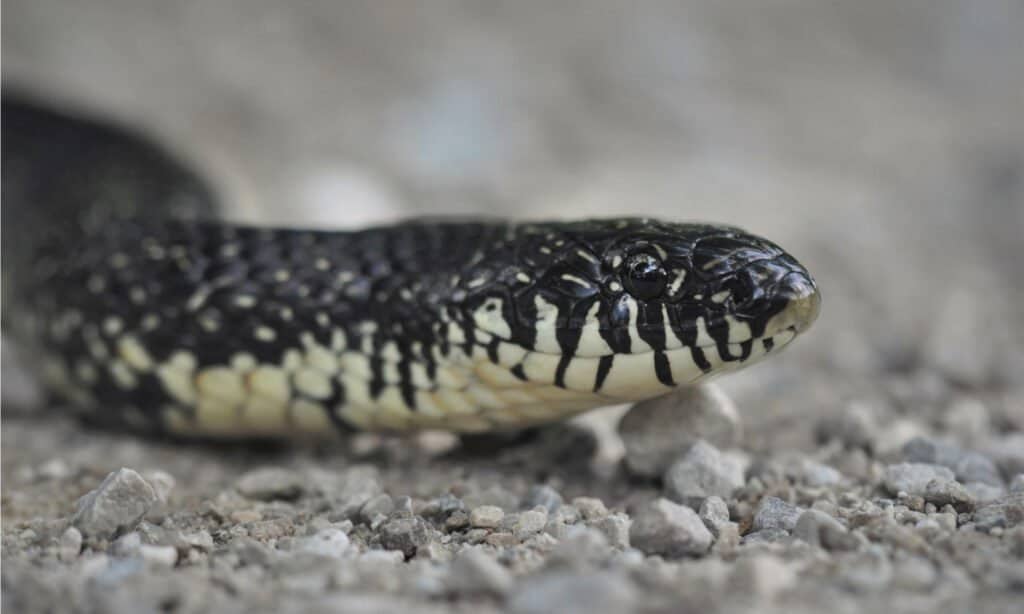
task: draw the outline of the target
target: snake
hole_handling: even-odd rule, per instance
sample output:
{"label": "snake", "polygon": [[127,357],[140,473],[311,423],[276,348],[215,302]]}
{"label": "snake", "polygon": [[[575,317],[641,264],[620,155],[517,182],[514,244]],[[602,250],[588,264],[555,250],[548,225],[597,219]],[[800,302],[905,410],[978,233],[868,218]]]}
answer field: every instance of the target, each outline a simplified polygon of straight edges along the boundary
{"label": "snake", "polygon": [[775,355],[817,319],[821,300],[817,284],[804,266],[775,243],[733,226],[632,217],[542,221],[421,217],[357,230],[272,227],[232,223],[201,174],[159,144],[126,125],[5,92],[3,103],[3,253],[4,327],[46,388],[79,416],[99,425],[149,433],[201,438],[312,437],[355,431],[406,431],[438,429],[461,433],[516,429],[564,419],[590,409],[658,397]]}

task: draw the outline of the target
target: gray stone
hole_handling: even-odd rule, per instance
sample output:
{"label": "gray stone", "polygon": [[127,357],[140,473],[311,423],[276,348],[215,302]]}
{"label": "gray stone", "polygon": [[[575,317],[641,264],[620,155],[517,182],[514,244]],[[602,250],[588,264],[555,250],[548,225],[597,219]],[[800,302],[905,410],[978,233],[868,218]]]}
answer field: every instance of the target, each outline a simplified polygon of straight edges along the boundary
{"label": "gray stone", "polygon": [[134,528],[141,520],[158,499],[156,492],[137,472],[126,468],[122,468],[109,474],[97,488],[83,496],[78,502],[76,511],[70,521],[86,537],[111,538]]}
{"label": "gray stone", "polygon": [[753,519],[752,526],[752,531],[759,531],[767,529],[781,529],[787,531],[793,530],[804,509],[774,497],[769,496],[761,499]]}
{"label": "gray stone", "polygon": [[1024,474],[1018,474],[1010,481],[1009,491],[1012,493],[1024,493]]}
{"label": "gray stone", "polygon": [[73,526],[67,528],[61,536],[58,545],[58,556],[61,561],[65,562],[69,562],[77,559],[81,551],[83,541],[83,537],[80,531]]}
{"label": "gray stone", "polygon": [[988,531],[995,529],[1004,529],[1014,527],[1024,522],[1024,493],[1013,493],[981,507],[974,512],[974,523],[979,530]]}
{"label": "gray stone", "polygon": [[144,477],[150,484],[156,493],[158,498],[161,503],[167,503],[171,493],[176,483],[175,478],[168,473],[160,470],[155,470],[146,473]]}
{"label": "gray stone", "polygon": [[977,505],[994,501],[1004,496],[1008,492],[1006,488],[1001,487],[979,482],[969,482],[962,485],[974,500]]}
{"label": "gray stone", "polygon": [[391,496],[386,493],[379,493],[366,501],[359,510],[358,516],[361,521],[367,524],[374,522],[378,517],[390,515],[395,509],[395,505]]}
{"label": "gray stone", "polygon": [[172,546],[163,546],[159,545],[141,544],[138,550],[139,555],[146,564],[156,567],[167,568],[171,568],[177,563],[178,557],[178,552],[176,548]]}
{"label": "gray stone", "polygon": [[508,600],[507,610],[515,614],[548,614],[555,612],[562,614],[594,614],[598,612],[614,612],[618,614],[630,614],[638,609],[638,597],[636,589],[623,575],[606,572],[586,572],[565,571],[539,574],[526,578]]}
{"label": "gray stone", "polygon": [[292,551],[303,552],[309,552],[332,558],[344,558],[350,551],[351,545],[348,535],[342,530],[335,528],[324,528],[313,535],[295,540]]}
{"label": "gray stone", "polygon": [[293,500],[298,498],[303,494],[305,487],[304,481],[300,475],[293,471],[277,467],[266,467],[250,471],[240,477],[235,486],[237,491],[247,498],[259,500]]}
{"label": "gray stone", "polygon": [[797,481],[813,487],[820,487],[833,486],[841,482],[843,476],[839,471],[832,467],[805,457],[802,457],[788,467],[788,474]]}
{"label": "gray stone", "polygon": [[934,504],[939,507],[949,504],[959,512],[968,511],[974,508],[975,502],[974,498],[963,485],[954,480],[933,479],[929,481],[922,496],[926,501]]}
{"label": "gray stone", "polygon": [[900,463],[886,466],[884,481],[885,488],[893,495],[903,492],[912,495],[923,496],[929,482],[936,479],[948,481],[954,480],[954,474],[950,469],[936,464],[916,463]]}
{"label": "gray stone", "polygon": [[418,548],[430,542],[430,531],[426,524],[418,517],[397,517],[389,520],[380,527],[380,541],[382,546],[389,550],[397,550],[402,552],[406,558],[410,558],[416,554]]}
{"label": "gray stone", "polygon": [[831,551],[840,550],[853,550],[857,548],[861,541],[850,534],[840,522],[828,514],[812,508],[801,514],[793,530],[794,536],[813,546],[818,546]]}
{"label": "gray stone", "polygon": [[977,482],[999,487],[1003,487],[1004,482],[993,460],[986,456],[976,452],[967,452],[961,456],[952,468],[958,481],[965,483],[972,482]]}
{"label": "gray stone", "polygon": [[745,556],[737,561],[729,581],[729,588],[738,594],[750,593],[758,603],[771,602],[781,593],[795,586],[798,580],[798,575],[791,565],[779,557],[768,554],[757,554],[750,556]]}
{"label": "gray stone", "polygon": [[[594,520],[602,518],[609,513],[605,505],[600,499],[592,497],[578,497],[573,500],[572,504],[582,518],[586,520]],[[570,522],[567,518],[565,522]]]}
{"label": "gray stone", "polygon": [[718,537],[720,528],[730,522],[730,515],[728,507],[724,500],[717,496],[709,496],[701,502],[698,514],[702,521],[715,537]]}
{"label": "gray stone", "polygon": [[653,477],[662,475],[670,464],[698,440],[702,439],[719,448],[729,448],[737,445],[742,437],[740,418],[732,400],[715,385],[707,384],[702,386],[680,388],[674,393],[638,403],[632,407],[619,423],[619,432],[626,449],[625,462],[627,467],[638,476]]}
{"label": "gray stone", "polygon": [[629,536],[633,546],[648,554],[659,554],[669,558],[699,555],[706,553],[710,547],[713,537],[694,510],[663,498],[660,498],[640,508],[634,516]]}
{"label": "gray stone", "polygon": [[462,500],[450,493],[446,493],[432,500],[425,505],[421,512],[424,517],[433,518],[440,520],[445,520],[458,511],[465,511],[465,505]]}
{"label": "gray stone", "polygon": [[860,402],[851,402],[839,416],[829,417],[819,420],[815,426],[815,435],[818,442],[838,441],[848,448],[870,448],[874,443],[878,429],[874,411],[867,404]]}
{"label": "gray stone", "polygon": [[450,591],[457,594],[488,594],[501,597],[509,592],[513,584],[513,579],[508,570],[479,547],[467,547],[458,553],[452,563],[450,572],[447,579],[447,586]]}
{"label": "gray stone", "polygon": [[519,513],[512,528],[515,536],[520,539],[524,539],[542,531],[547,523],[548,519],[547,513],[541,508],[536,510],[529,510]]}
{"label": "gray stone", "polygon": [[670,465],[663,478],[665,496],[670,499],[696,509],[705,498],[712,495],[727,498],[744,483],[743,465],[735,459],[722,454],[717,448],[700,439],[693,444],[687,453]]}
{"label": "gray stone", "polygon": [[790,537],[789,531],[779,528],[769,528],[748,533],[742,537],[741,543],[744,545],[777,543],[789,541]]}
{"label": "gray stone", "polygon": [[137,532],[131,532],[119,536],[111,545],[109,549],[112,554],[122,557],[132,557],[137,555],[142,544],[141,535]]}
{"label": "gray stone", "polygon": [[533,485],[522,502],[522,507],[526,509],[532,509],[539,506],[545,508],[549,513],[554,512],[557,508],[563,504],[563,499],[560,493],[549,485]]}
{"label": "gray stone", "polygon": [[613,513],[606,516],[594,522],[592,526],[600,531],[605,535],[612,546],[619,549],[624,549],[630,547],[629,535],[631,520],[626,514]]}
{"label": "gray stone", "polygon": [[552,553],[549,559],[550,564],[579,568],[597,564],[606,560],[610,553],[610,543],[604,532],[592,527],[578,525],[567,527],[563,538]]}
{"label": "gray stone", "polygon": [[504,516],[504,512],[500,507],[489,505],[482,505],[471,510],[469,517],[469,522],[471,526],[479,528],[496,528],[500,526]]}

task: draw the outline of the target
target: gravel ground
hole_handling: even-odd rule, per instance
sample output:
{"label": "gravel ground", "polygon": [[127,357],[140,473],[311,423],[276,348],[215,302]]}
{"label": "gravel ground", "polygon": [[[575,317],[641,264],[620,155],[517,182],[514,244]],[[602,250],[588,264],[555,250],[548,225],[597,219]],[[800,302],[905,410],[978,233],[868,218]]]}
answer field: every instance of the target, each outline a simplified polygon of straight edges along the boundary
{"label": "gravel ground", "polygon": [[846,3],[733,1],[586,5],[446,2],[431,5],[310,3],[297,10],[269,0],[214,0],[176,5],[120,0],[86,3],[28,0],[3,5],[4,82],[126,118],[154,133],[209,172],[239,216],[360,223],[412,214],[484,212],[525,217],[638,213],[736,223],[768,235],[794,252],[817,277],[825,294],[821,320],[783,356],[711,386],[527,434],[462,440],[437,432],[402,440],[368,435],[326,445],[212,444],[158,441],[84,428],[57,408],[42,407],[5,346],[2,428],[3,606],[9,612],[389,611],[578,612],[773,611],[1010,612],[1024,600],[1024,240],[1024,42],[1022,5],[1005,0]]}

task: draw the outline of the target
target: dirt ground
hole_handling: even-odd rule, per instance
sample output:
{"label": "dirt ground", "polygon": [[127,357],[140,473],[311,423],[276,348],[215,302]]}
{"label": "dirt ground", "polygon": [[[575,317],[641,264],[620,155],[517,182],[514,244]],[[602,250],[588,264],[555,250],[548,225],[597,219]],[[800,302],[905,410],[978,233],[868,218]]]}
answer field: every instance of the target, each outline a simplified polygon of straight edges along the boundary
{"label": "dirt ground", "polygon": [[[206,445],[156,441],[85,429],[56,408],[39,408],[13,353],[4,355],[2,434],[3,605],[7,611],[392,611],[594,612],[747,611],[1012,611],[1024,596],[1024,244],[1024,6],[1010,0],[823,3],[811,1],[308,3],[220,0],[197,3],[21,0],[4,3],[3,87],[16,87],[136,124],[206,171],[237,218],[355,226],[412,215],[467,214],[537,217],[639,214],[737,224],[774,239],[797,256],[817,278],[825,298],[819,323],[780,357],[721,381],[711,396],[677,400],[665,419],[693,429],[660,466],[637,469],[658,433],[618,426],[621,407],[515,442],[459,441],[439,433],[406,440],[366,436],[328,446]],[[115,531],[102,526],[135,505],[141,512]]]}

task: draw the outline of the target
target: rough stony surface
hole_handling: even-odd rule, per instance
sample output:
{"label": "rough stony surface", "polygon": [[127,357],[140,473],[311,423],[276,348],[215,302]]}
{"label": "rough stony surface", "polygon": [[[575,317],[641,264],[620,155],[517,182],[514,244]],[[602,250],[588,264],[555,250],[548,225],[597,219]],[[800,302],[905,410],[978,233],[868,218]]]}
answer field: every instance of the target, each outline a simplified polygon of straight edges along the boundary
{"label": "rough stony surface", "polygon": [[[794,347],[756,367],[715,381],[717,387],[647,403],[627,414],[619,407],[500,447],[434,434],[405,439],[365,436],[319,445],[169,442],[95,430],[46,405],[5,341],[0,459],[2,530],[2,607],[5,612],[440,612],[835,612],[1019,612],[1024,578],[1024,246],[1024,5],[1014,1],[925,2],[909,0],[673,2],[485,3],[451,0],[428,3],[207,0],[196,2],[9,0],[3,6],[4,83],[108,113],[155,135],[208,174],[238,218],[357,226],[404,216],[446,214],[515,216],[648,215],[732,223],[767,236],[793,252],[818,278],[823,294],[822,318]],[[740,487],[704,498],[693,513],[655,509],[655,526],[676,535],[675,519],[709,546],[677,558],[633,538],[667,492],[666,471],[700,439],[744,465]],[[111,521],[93,535],[72,523],[78,501],[123,467],[134,471],[154,492],[125,479],[130,502],[152,501],[143,514],[96,514]]]}
{"label": "rough stony surface", "polygon": [[630,532],[630,542],[646,554],[658,554],[671,558],[677,558],[689,555],[702,555],[707,551],[713,541],[713,537],[694,510],[674,503],[666,499],[660,498],[640,508],[635,514]]}
{"label": "rough stony surface", "polygon": [[77,503],[75,512],[69,522],[84,535],[102,539],[111,538],[135,527],[158,500],[157,494],[153,487],[134,470],[122,468],[107,475],[97,488],[84,495]]}

